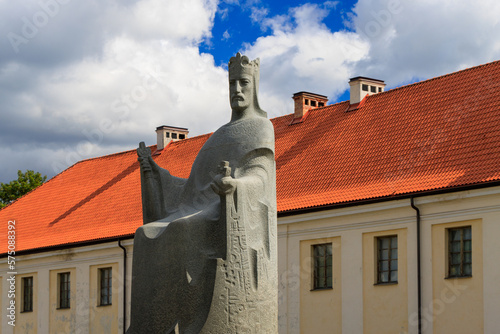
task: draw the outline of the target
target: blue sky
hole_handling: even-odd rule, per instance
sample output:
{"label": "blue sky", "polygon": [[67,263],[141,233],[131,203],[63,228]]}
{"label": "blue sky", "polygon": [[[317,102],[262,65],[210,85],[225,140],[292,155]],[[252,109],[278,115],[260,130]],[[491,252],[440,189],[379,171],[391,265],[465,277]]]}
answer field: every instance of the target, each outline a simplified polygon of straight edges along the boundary
{"label": "blue sky", "polygon": [[309,91],[328,96],[331,103],[348,100],[348,78],[360,75],[385,80],[388,89],[500,59],[500,4],[497,0],[469,1],[442,0],[276,1],[252,0],[86,0],[0,0],[0,183],[16,179],[17,170],[33,169],[51,177],[80,160],[133,149],[142,141],[151,146],[156,141],[155,128],[162,124],[189,128],[191,137],[214,131],[229,120],[229,111],[226,62],[238,51],[252,58],[261,58],[260,105],[274,118],[293,111],[292,94],[299,91]]}

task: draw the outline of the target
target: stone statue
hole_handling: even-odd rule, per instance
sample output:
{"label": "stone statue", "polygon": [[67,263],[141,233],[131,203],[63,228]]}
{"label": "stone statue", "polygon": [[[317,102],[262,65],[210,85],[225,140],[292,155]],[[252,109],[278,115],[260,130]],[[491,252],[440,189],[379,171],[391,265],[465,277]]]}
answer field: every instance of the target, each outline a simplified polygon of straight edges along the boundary
{"label": "stone statue", "polygon": [[144,333],[226,334],[240,333],[277,334],[277,229],[274,146],[274,128],[259,105],[257,95],[259,79],[259,59],[252,61],[238,53],[228,64],[229,76],[230,102],[232,113],[230,122],[221,127],[209,138],[196,157],[188,179],[177,178],[158,166],[152,159],[150,150],[141,143],[138,152],[141,169],[143,212],[144,225],[137,229],[134,240],[131,321],[127,334]]}

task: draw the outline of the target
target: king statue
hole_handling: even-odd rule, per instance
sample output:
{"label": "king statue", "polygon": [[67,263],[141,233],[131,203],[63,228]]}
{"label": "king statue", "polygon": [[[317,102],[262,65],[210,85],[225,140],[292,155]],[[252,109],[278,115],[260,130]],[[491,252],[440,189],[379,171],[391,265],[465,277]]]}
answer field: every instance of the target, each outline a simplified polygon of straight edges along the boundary
{"label": "king statue", "polygon": [[175,177],[155,163],[148,148],[142,142],[137,150],[140,163],[144,224],[135,232],[132,276],[131,322],[127,333],[235,334],[240,333],[277,334],[277,225],[274,147],[274,129],[266,114],[259,106],[257,94],[259,81],[259,58],[252,61],[238,53],[228,63],[231,119],[209,138],[199,152],[194,162],[188,179]]}

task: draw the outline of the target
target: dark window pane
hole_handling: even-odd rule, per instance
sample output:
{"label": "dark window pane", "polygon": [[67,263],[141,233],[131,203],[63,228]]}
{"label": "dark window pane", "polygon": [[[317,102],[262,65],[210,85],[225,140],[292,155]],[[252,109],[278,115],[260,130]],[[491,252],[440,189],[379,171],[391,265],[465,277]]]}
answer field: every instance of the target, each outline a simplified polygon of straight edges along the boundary
{"label": "dark window pane", "polygon": [[315,255],[318,256],[322,256],[320,257],[324,256],[324,247],[318,247],[320,246],[316,247],[315,248]]}
{"label": "dark window pane", "polygon": [[389,262],[387,261],[381,261],[381,269],[382,271],[386,271],[389,270],[389,264],[388,266]]}
{"label": "dark window pane", "polygon": [[471,266],[472,258],[471,249],[472,245],[471,234],[471,227],[469,226],[457,228],[448,229],[448,237],[449,241],[448,248],[448,258],[449,262],[448,275],[451,277],[471,276]]}
{"label": "dark window pane", "polygon": [[452,256],[452,264],[460,264],[461,262],[461,254],[459,253],[453,253]]}
{"label": "dark window pane", "polygon": [[23,312],[32,312],[33,310],[33,277],[23,277],[22,280],[23,292],[22,290],[23,299],[23,303],[22,308]]}
{"label": "dark window pane", "polygon": [[100,305],[111,305],[112,303],[112,268],[101,268],[100,270],[99,268],[100,280]]}
{"label": "dark window pane", "polygon": [[461,248],[461,246],[460,242],[452,242],[451,245],[451,252],[460,252]]}
{"label": "dark window pane", "polygon": [[58,275],[59,277],[59,308],[70,308],[70,273],[62,273]]}
{"label": "dark window pane", "polygon": [[391,252],[391,259],[395,260],[396,259],[398,258],[397,253],[397,249],[392,249]]}
{"label": "dark window pane", "polygon": [[313,261],[314,265],[313,272],[313,289],[326,288],[332,288],[332,244],[321,244],[319,245],[313,245],[313,250],[312,252],[314,257]]}
{"label": "dark window pane", "polygon": [[463,229],[463,234],[464,234],[463,236],[464,240],[471,240],[471,227],[468,227]]}
{"label": "dark window pane", "polygon": [[472,254],[470,252],[466,252],[465,254],[464,252],[464,263],[471,263],[472,261]]}
{"label": "dark window pane", "polygon": [[389,258],[389,250],[387,249],[385,249],[381,251],[381,255],[380,259],[383,260],[388,260]]}
{"label": "dark window pane", "polygon": [[471,276],[472,274],[472,266],[469,262],[469,264],[464,264],[464,266],[463,275],[467,276]]}
{"label": "dark window pane", "polygon": [[461,231],[459,230],[452,230],[451,233],[452,231],[451,237],[452,235],[451,240],[454,241],[460,241],[461,239]]}
{"label": "dark window pane", "polygon": [[378,283],[397,282],[397,271],[398,267],[397,252],[397,244],[398,246],[397,236],[390,236],[386,237],[377,237],[377,253],[378,258],[377,271]]}

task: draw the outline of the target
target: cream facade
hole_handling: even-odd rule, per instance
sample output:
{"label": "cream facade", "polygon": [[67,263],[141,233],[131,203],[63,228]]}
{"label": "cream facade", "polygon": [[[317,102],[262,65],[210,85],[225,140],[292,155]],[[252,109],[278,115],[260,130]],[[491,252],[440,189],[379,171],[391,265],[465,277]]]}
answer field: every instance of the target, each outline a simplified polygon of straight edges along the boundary
{"label": "cream facade", "polygon": [[[11,300],[6,292],[1,295],[2,312],[1,327],[0,333],[83,333],[123,333],[124,273],[124,250],[118,246],[117,241],[86,246],[31,254],[16,257],[16,280],[15,299],[16,305],[15,326],[10,325],[7,308]],[[99,275],[99,268],[111,268],[111,296],[110,305],[99,305],[100,282]],[[57,276],[62,273],[70,273],[70,308],[61,308],[59,302],[59,280]],[[33,312],[22,312],[23,297],[22,278],[33,277]],[[130,285],[133,239],[121,240],[121,244],[127,251],[127,296],[130,297]],[[9,291],[9,282],[5,279],[7,271],[6,259],[2,259],[1,269],[2,277],[1,287],[2,291]]]}
{"label": "cream facade", "polygon": [[[409,198],[280,217],[279,222],[279,270],[281,274],[280,290],[280,333],[418,333],[418,319],[417,226],[416,213]],[[421,332],[428,334],[467,333],[497,333],[500,326],[498,311],[500,307],[500,267],[495,261],[500,255],[500,244],[497,239],[500,234],[500,186],[414,198],[414,204],[420,210],[421,246]],[[448,230],[470,225],[472,236],[472,275],[468,277],[448,278]],[[333,246],[333,289],[311,291],[312,261],[310,245],[326,243],[332,241]],[[377,237],[398,236],[398,283],[377,284]]]}
{"label": "cream facade", "polygon": [[[281,334],[316,333],[418,333],[418,313],[419,283],[417,271],[417,212],[407,198],[285,216],[278,218],[279,274],[279,330]],[[420,213],[421,245],[421,330],[425,334],[456,333],[496,333],[500,325],[500,267],[497,260],[500,256],[500,186],[413,198]],[[126,284],[126,321],[128,327],[133,240],[129,239],[120,242],[126,249],[126,281],[123,276],[124,254],[117,241],[18,256],[16,264],[16,327],[8,325],[9,288],[6,258],[2,259],[0,268],[2,317],[0,333],[122,333],[124,318],[124,284]],[[471,275],[458,278],[449,278],[449,229],[471,227]],[[397,282],[378,283],[379,257],[378,240],[385,237],[397,237]],[[322,244],[332,244],[331,288],[314,289],[314,270],[313,247]],[[103,268],[112,268],[112,305],[99,306],[99,271]],[[59,309],[59,289],[58,278],[60,273],[70,273],[70,309]],[[33,312],[21,312],[22,300],[21,282],[23,277],[33,277]]]}

